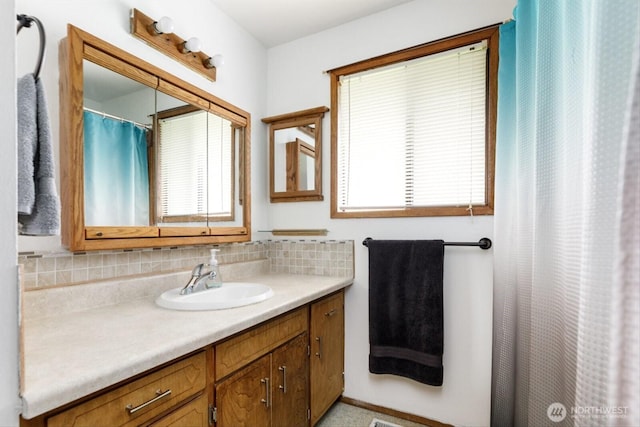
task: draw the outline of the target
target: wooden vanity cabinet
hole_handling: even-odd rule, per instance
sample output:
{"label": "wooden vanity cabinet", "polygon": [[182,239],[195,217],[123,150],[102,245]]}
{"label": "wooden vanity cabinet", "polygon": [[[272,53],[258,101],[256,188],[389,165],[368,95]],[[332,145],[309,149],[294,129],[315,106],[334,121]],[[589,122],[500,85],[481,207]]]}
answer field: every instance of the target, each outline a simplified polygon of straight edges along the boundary
{"label": "wooden vanity cabinet", "polygon": [[218,427],[254,426],[259,427],[298,427],[308,425],[308,334],[305,332],[277,349],[236,372],[215,386],[216,420]]}
{"label": "wooden vanity cabinet", "polygon": [[287,427],[314,426],[344,391],[344,291],[340,291],[302,308],[254,328],[216,346],[216,369],[215,408],[217,427],[255,426],[262,427]]}
{"label": "wooden vanity cabinet", "polygon": [[149,427],[209,427],[209,411],[208,398],[206,394],[202,394],[193,400],[185,404],[167,415],[162,417],[156,421],[149,424]]}
{"label": "wooden vanity cabinet", "polygon": [[273,390],[271,395],[272,409],[272,427],[290,427],[307,426],[309,417],[309,342],[308,333],[304,333],[272,353],[272,384]]}
{"label": "wooden vanity cabinet", "polygon": [[270,427],[270,410],[268,406],[268,389],[270,384],[266,382],[270,376],[271,362],[268,354],[236,372],[236,373],[215,386],[215,418],[217,426],[245,426]]}
{"label": "wooden vanity cabinet", "polygon": [[310,309],[310,340],[311,344],[310,381],[311,425],[314,426],[344,391],[344,292],[341,291],[311,304]]}
{"label": "wooden vanity cabinet", "polygon": [[21,427],[118,426],[191,427],[199,426],[236,427],[242,426],[261,427],[290,427],[313,426],[342,393],[344,384],[344,290],[333,294],[279,316],[210,346],[200,351],[83,399],[30,420],[21,419]]}
{"label": "wooden vanity cabinet", "polygon": [[216,345],[215,419],[218,427],[254,426],[275,426],[280,427],[308,425],[309,404],[309,367],[308,307],[305,306]]}
{"label": "wooden vanity cabinet", "polygon": [[208,426],[208,400],[206,392],[207,376],[207,362],[206,351],[201,351],[189,357],[174,362],[169,365],[70,407],[32,420],[22,420],[21,425],[32,427],[38,426],[55,427],[136,426],[145,425],[183,427]]}

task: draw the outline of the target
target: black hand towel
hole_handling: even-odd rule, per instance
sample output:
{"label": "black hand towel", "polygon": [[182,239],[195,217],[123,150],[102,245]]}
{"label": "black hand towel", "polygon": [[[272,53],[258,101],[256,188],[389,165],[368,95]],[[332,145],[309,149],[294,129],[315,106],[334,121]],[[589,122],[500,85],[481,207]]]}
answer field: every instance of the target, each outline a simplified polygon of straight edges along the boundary
{"label": "black hand towel", "polygon": [[369,252],[369,332],[370,344],[369,369],[371,373],[400,375],[430,385],[441,386],[443,379],[442,357],[443,349],[443,274],[444,242],[439,240],[400,241],[392,240],[370,240],[368,244]]}

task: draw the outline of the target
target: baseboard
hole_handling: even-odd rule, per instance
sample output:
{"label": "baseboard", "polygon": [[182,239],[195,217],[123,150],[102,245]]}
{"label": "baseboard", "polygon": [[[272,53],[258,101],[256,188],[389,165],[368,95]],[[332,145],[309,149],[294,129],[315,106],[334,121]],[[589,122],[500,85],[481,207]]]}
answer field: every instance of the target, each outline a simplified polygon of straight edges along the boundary
{"label": "baseboard", "polygon": [[453,427],[452,425],[443,423],[423,417],[376,405],[343,396],[341,396],[339,400],[343,403],[369,410],[417,423],[432,427]]}

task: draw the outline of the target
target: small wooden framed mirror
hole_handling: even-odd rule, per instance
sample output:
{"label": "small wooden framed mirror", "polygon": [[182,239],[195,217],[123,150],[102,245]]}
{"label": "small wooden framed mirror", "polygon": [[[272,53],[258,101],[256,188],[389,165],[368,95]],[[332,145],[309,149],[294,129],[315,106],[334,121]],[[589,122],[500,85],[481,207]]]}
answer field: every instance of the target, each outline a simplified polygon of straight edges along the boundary
{"label": "small wooden framed mirror", "polygon": [[329,108],[323,106],[310,109],[264,118],[263,122],[269,124],[269,166],[270,198],[271,202],[323,201],[322,186],[322,118]]}

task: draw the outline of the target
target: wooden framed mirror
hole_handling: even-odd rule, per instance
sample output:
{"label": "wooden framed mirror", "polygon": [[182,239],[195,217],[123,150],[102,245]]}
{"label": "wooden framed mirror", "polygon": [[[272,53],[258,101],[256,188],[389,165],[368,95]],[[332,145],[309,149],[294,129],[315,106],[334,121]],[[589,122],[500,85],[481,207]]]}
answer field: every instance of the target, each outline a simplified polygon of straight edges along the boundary
{"label": "wooden framed mirror", "polygon": [[72,25],[68,25],[67,37],[61,42],[59,53],[60,79],[60,145],[62,228],[62,243],[73,251],[171,246],[249,241],[250,237],[250,114]]}
{"label": "wooden framed mirror", "polygon": [[324,106],[281,115],[263,118],[263,122],[269,124],[269,168],[270,202],[323,201],[322,184],[322,118],[329,108]]}

